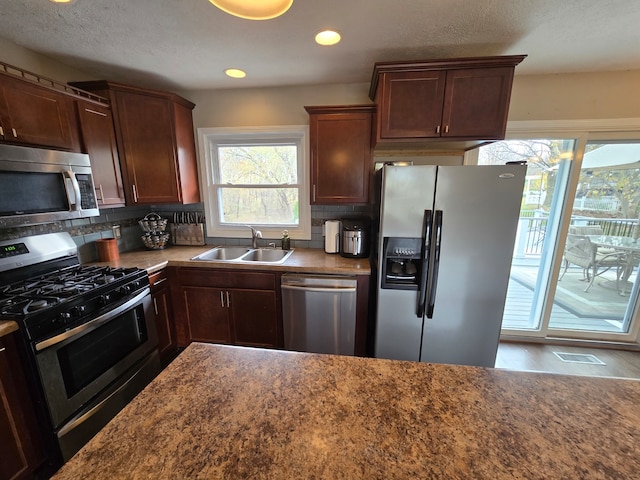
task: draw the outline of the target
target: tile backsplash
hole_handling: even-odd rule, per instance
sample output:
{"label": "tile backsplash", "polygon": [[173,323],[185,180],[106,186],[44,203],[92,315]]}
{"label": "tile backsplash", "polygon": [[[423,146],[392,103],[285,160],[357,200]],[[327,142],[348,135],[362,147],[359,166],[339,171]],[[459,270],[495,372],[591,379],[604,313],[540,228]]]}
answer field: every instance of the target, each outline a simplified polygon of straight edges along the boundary
{"label": "tile backsplash", "polygon": [[[204,203],[186,205],[178,204],[140,206],[106,209],[101,209],[99,216],[31,226],[0,229],[0,240],[8,240],[28,236],[63,231],[68,231],[78,246],[80,261],[84,263],[98,260],[95,241],[102,238],[114,238],[114,226],[120,226],[121,237],[117,240],[119,251],[124,252],[143,248],[141,228],[137,222],[150,212],[155,212],[165,218],[171,219],[174,212],[185,211],[204,213]],[[292,248],[324,248],[324,239],[322,235],[322,226],[326,220],[337,219],[345,217],[372,217],[372,206],[311,206],[312,222],[312,240],[292,240]],[[213,237],[206,237],[206,244],[248,244],[249,238],[236,239]]]}

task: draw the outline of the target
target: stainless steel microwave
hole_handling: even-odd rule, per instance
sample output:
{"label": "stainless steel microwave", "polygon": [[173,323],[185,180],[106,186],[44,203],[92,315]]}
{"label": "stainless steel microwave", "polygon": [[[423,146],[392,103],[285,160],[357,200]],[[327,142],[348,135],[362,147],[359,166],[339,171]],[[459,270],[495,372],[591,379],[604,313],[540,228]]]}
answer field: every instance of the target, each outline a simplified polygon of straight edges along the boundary
{"label": "stainless steel microwave", "polygon": [[94,186],[89,156],[85,154],[9,145],[0,145],[0,228],[38,224],[99,215],[99,211]]}

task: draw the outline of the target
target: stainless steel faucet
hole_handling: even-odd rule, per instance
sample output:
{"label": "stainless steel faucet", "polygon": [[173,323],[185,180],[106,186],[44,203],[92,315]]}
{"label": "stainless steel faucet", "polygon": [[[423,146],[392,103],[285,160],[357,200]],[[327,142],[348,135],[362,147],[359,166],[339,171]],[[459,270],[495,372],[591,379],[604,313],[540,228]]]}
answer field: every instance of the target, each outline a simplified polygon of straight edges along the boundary
{"label": "stainless steel faucet", "polygon": [[257,249],[258,247],[258,238],[262,239],[262,235],[261,231],[258,230],[251,226],[247,225],[247,227],[251,229],[252,237],[252,248]]}

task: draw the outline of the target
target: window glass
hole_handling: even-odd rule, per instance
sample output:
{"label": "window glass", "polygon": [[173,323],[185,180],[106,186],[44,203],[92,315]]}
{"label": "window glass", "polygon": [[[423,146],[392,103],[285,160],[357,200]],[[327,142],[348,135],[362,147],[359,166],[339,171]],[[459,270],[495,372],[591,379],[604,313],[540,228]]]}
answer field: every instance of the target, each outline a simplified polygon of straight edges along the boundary
{"label": "window glass", "polygon": [[201,171],[206,172],[205,212],[207,219],[207,235],[211,237],[248,237],[247,225],[259,228],[264,238],[280,238],[283,230],[287,230],[293,239],[311,239],[311,217],[307,176],[308,169],[307,126],[290,127],[198,129],[201,147]]}

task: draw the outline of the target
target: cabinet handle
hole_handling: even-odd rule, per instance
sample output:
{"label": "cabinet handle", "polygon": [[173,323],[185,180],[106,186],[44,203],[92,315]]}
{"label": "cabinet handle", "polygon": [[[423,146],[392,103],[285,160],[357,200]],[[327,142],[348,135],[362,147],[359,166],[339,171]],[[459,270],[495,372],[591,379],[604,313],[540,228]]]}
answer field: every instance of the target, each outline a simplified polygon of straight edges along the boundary
{"label": "cabinet handle", "polygon": [[220,295],[221,303],[222,308],[225,308],[224,299],[224,295],[223,291],[220,291]]}
{"label": "cabinet handle", "polygon": [[445,124],[444,133],[448,133],[449,131],[449,127],[450,126],[446,125]]}
{"label": "cabinet handle", "polygon": [[4,352],[6,349],[5,347],[1,347],[0,349],[0,353]]}
{"label": "cabinet handle", "polygon": [[155,314],[158,315],[158,310],[156,298],[155,297],[151,299],[153,300]]}
{"label": "cabinet handle", "polygon": [[12,128],[12,132],[14,137],[17,138],[18,136],[15,128]]}
{"label": "cabinet handle", "polygon": [[441,128],[439,124],[436,128],[436,133],[439,134],[440,132],[440,128]]}
{"label": "cabinet handle", "polygon": [[168,280],[166,279],[168,278],[163,278],[159,280],[154,282],[152,286],[155,287],[156,287],[162,283]]}
{"label": "cabinet handle", "polygon": [[226,291],[227,307],[228,308],[230,308],[230,296],[229,291]]}
{"label": "cabinet handle", "polygon": [[4,131],[2,126],[0,126],[0,136],[4,136]]}
{"label": "cabinet handle", "polygon": [[107,114],[87,108],[85,108],[85,111],[89,113],[94,114],[105,117],[107,116]]}
{"label": "cabinet handle", "polygon": [[134,203],[137,203],[138,201],[138,197],[136,185],[134,185],[136,184],[132,185],[132,190],[134,198]]}
{"label": "cabinet handle", "polygon": [[317,188],[315,183],[313,186],[313,200],[315,203],[316,199],[316,192]]}

